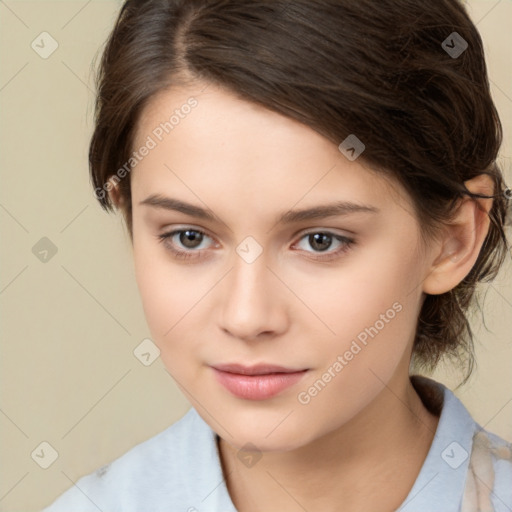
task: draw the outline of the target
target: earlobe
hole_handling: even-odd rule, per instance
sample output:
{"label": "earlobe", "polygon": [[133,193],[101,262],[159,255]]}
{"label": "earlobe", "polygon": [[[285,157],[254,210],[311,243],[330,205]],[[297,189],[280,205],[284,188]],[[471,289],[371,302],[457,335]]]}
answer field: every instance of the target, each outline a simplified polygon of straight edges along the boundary
{"label": "earlobe", "polygon": [[[434,258],[423,284],[423,291],[428,294],[435,295],[445,293],[454,288],[467,276],[475,264],[488,231],[490,222],[489,213],[492,206],[492,198],[480,198],[476,199],[464,198],[459,202],[454,219],[447,225],[444,231],[440,248]],[[466,186],[470,192],[481,195],[492,195],[493,188],[491,178],[486,175],[481,175],[466,182]]]}

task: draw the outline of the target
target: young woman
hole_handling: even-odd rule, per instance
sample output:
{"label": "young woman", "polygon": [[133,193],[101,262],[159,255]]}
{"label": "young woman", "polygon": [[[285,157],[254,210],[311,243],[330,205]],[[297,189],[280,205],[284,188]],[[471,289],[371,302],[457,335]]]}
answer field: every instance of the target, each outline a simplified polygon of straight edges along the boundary
{"label": "young woman", "polygon": [[94,473],[83,477],[44,511],[165,512],[431,511],[512,511],[512,449],[509,443],[479,426],[449,388],[410,370],[431,369],[446,355],[469,376],[473,363],[471,331],[467,319],[477,283],[495,276],[508,251],[504,229],[508,193],[496,160],[501,141],[501,125],[490,95],[481,37],[458,0],[273,0],[127,0],[103,53],[99,76],[95,130],[90,147],[90,168],[97,198],[104,208],[122,210],[132,242],[137,281],[150,331],[164,363],[193,406],[181,420]]}

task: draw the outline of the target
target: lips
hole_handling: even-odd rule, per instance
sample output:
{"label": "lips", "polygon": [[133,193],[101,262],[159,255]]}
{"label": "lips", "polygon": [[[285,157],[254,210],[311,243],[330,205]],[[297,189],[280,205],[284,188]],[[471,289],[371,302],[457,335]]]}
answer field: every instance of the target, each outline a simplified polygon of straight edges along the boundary
{"label": "lips", "polygon": [[276,373],[294,373],[304,371],[304,369],[292,369],[270,364],[262,364],[250,366],[244,366],[236,363],[232,364],[217,365],[213,366],[217,370],[229,373],[244,375],[264,375]]}
{"label": "lips", "polygon": [[293,369],[275,365],[266,364],[262,364],[251,366],[246,366],[238,364],[226,364],[224,365],[216,365],[212,367],[217,381],[233,395],[239,398],[250,400],[264,400],[274,397],[295,384],[303,378],[309,369]]}

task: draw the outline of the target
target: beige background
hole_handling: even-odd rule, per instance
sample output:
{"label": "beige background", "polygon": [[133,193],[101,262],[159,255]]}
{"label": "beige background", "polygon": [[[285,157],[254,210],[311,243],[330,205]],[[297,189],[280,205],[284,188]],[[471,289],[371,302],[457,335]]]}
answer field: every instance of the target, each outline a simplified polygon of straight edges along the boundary
{"label": "beige background", "polygon": [[[105,214],[97,204],[88,181],[87,148],[92,125],[93,85],[90,65],[112,26],[120,1],[0,1],[1,69],[0,73],[1,153],[0,225],[2,230],[0,287],[1,327],[0,461],[0,511],[18,512],[41,509],[83,475],[114,459],[179,419],[190,406],[158,359],[146,368],[132,352],[149,335],[135,282],[128,239],[119,216]],[[496,282],[482,288],[488,332],[475,320],[479,366],[469,384],[456,391],[480,425],[512,441],[512,386],[510,372],[512,360],[512,267],[510,260]],[[470,12],[484,38],[494,97],[504,124],[505,143],[501,152],[508,183],[512,185],[510,161],[512,126],[511,0],[469,1]],[[50,57],[44,60],[30,46],[46,30],[60,45]],[[51,240],[58,252],[45,263],[34,256],[32,248],[44,236]],[[442,368],[434,377],[452,387],[459,375]],[[50,450],[39,445],[47,441],[58,453],[58,459],[46,470],[37,465],[49,460]]]}

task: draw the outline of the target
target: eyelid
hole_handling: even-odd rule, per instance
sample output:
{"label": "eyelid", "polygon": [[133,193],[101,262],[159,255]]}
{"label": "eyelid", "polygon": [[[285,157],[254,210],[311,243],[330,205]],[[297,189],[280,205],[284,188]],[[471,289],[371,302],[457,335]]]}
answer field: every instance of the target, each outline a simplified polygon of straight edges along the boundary
{"label": "eyelid", "polygon": [[[338,232],[337,228],[307,228],[309,229],[299,231],[296,236],[302,237],[311,234],[321,233],[348,238],[356,233],[347,230],[343,230],[343,233]],[[342,234],[344,233],[349,233],[350,235]]]}
{"label": "eyelid", "polygon": [[169,237],[178,233],[188,231],[194,231],[202,234],[215,241],[216,241],[216,237],[210,234],[210,232],[206,229],[198,226],[190,225],[177,225],[167,228],[163,228],[160,236],[169,235]]}

